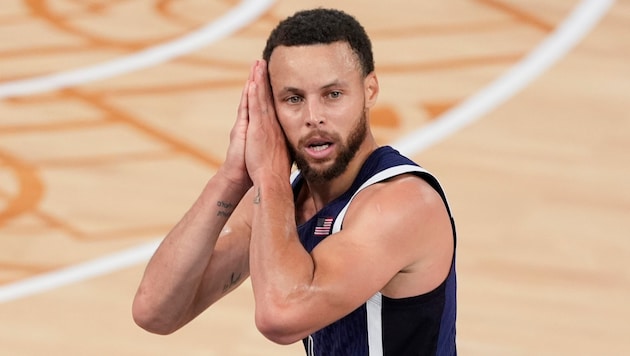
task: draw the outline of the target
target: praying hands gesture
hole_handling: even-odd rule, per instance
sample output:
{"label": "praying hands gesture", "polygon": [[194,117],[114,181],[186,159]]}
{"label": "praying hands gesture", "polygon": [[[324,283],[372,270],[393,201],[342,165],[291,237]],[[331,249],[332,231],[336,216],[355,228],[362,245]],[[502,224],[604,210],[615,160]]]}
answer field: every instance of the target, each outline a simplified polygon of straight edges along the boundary
{"label": "praying hands gesture", "polygon": [[263,60],[259,60],[254,64],[247,86],[247,103],[248,122],[245,149],[245,162],[250,179],[255,183],[262,174],[269,174],[276,175],[278,179],[283,179],[288,184],[291,164],[284,134],[277,119],[268,78],[267,63]]}

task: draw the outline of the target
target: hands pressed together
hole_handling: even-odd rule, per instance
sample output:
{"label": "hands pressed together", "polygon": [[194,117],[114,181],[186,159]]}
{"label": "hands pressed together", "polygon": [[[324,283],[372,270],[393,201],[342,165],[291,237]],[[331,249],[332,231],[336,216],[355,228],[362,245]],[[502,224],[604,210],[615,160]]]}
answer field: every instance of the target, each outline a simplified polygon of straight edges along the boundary
{"label": "hands pressed together", "polygon": [[288,183],[291,164],[284,134],[276,116],[271,89],[269,82],[266,62],[258,59],[252,66],[249,77],[243,89],[235,123],[230,134],[230,140],[225,163],[222,169],[227,177],[237,183],[250,186],[258,180],[263,174],[285,175]]}

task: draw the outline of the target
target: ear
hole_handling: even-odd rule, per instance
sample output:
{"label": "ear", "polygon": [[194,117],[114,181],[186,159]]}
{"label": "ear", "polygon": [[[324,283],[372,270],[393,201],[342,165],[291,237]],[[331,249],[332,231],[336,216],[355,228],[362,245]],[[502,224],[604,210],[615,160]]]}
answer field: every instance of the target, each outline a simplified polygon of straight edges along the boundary
{"label": "ear", "polygon": [[366,109],[371,109],[376,103],[378,97],[379,89],[379,85],[378,80],[374,71],[368,74],[364,80],[365,96],[365,103]]}

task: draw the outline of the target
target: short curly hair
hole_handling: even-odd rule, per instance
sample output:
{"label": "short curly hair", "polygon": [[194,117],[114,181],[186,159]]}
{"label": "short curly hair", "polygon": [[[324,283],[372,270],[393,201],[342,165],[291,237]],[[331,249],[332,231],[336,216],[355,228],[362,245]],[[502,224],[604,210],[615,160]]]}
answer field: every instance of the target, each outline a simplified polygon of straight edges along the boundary
{"label": "short curly hair", "polygon": [[279,46],[295,46],[321,44],[328,44],[340,41],[348,43],[352,50],[357,56],[360,64],[363,76],[370,74],[374,69],[374,62],[371,42],[363,26],[352,16],[340,10],[319,8],[300,11],[280,22],[270,34],[263,52],[263,59],[268,62],[274,49]]}

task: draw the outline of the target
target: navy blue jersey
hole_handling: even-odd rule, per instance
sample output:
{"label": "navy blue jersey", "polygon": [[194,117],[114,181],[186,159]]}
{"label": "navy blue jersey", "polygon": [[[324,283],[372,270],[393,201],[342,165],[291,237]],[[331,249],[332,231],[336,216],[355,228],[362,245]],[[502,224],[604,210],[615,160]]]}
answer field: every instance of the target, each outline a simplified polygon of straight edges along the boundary
{"label": "navy blue jersey", "polygon": [[[456,308],[456,288],[455,255],[454,253],[450,271],[444,282],[434,290],[425,294],[407,298],[393,299],[377,293],[357,309],[341,319],[305,338],[304,345],[308,356],[357,356],[456,355],[455,334]],[[341,229],[346,210],[355,195],[367,186],[401,174],[412,173],[427,181],[441,196],[450,216],[451,214],[443,190],[434,176],[389,146],[385,146],[377,149],[368,157],[350,188],[340,196],[325,206],[310,219],[298,227],[298,235],[305,249],[310,252],[323,239]],[[292,183],[294,195],[296,198],[304,182],[299,173],[294,176]],[[455,226],[451,215],[451,222],[453,229],[453,239],[455,240]]]}

